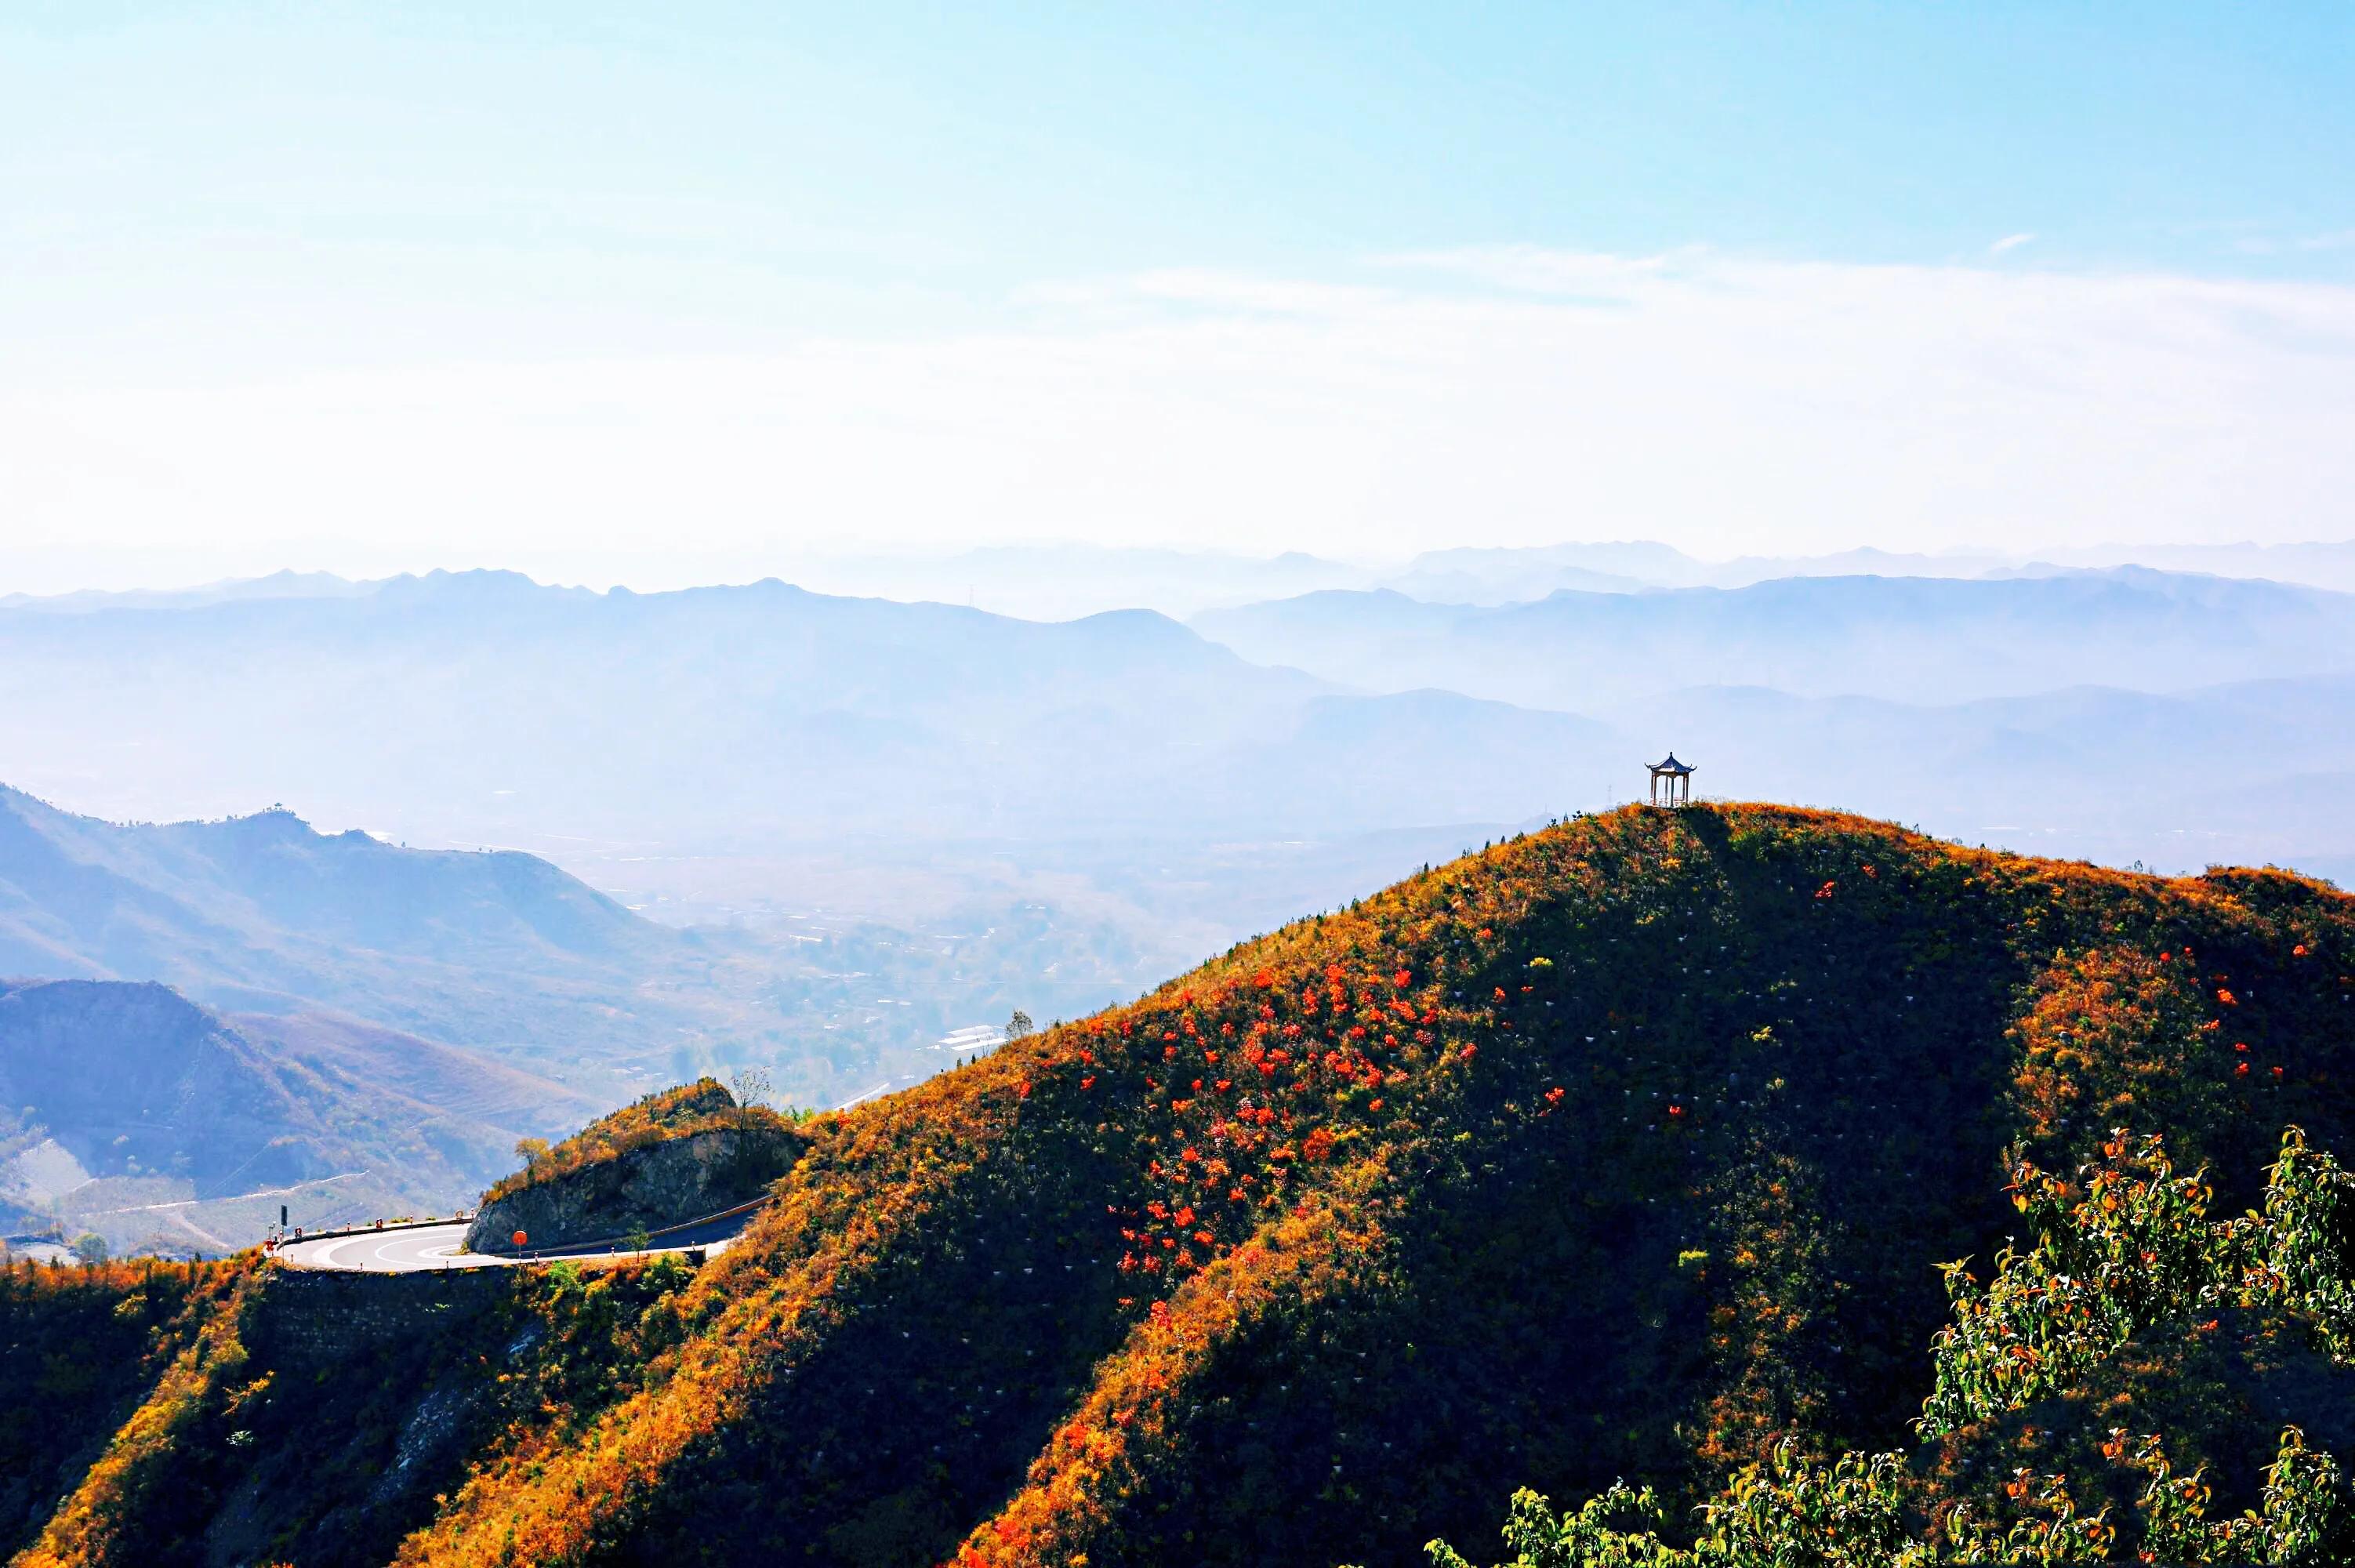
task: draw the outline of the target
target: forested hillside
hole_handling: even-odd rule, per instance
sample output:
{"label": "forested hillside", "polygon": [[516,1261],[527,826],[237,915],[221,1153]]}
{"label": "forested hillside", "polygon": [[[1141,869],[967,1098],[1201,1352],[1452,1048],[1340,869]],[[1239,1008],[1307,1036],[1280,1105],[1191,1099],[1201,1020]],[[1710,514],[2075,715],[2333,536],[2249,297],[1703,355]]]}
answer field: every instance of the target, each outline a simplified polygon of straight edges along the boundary
{"label": "forested hillside", "polygon": [[[1932,1387],[1925,1350],[1951,1311],[1940,1262],[1989,1259],[2019,1221],[2005,1191],[2008,1149],[2060,1172],[2102,1155],[2116,1125],[2161,1134],[2183,1169],[2209,1167],[2222,1214],[2251,1205],[2287,1124],[2321,1149],[2355,1150],[2355,900],[2271,870],[2169,880],[1960,848],[1872,821],[1732,805],[1580,818],[1437,868],[1350,908],[1246,944],[1131,1005],[1053,1029],[903,1094],[805,1125],[813,1143],[745,1241],[675,1290],[627,1276],[597,1307],[623,1365],[517,1337],[506,1376],[540,1380],[427,1458],[399,1531],[336,1535],[325,1496],[282,1497],[287,1561],[1151,1564],[1414,1563],[1425,1540],[1489,1541],[1518,1485],[1574,1500],[1623,1477],[1659,1488],[1671,1522],[1787,1437],[1809,1452],[1902,1447]],[[237,1473],[222,1443],[264,1466],[323,1442],[322,1413],[256,1353],[195,1394],[239,1418],[124,1427],[136,1456],[92,1467],[30,1562],[141,1562],[202,1537]],[[2251,1496],[2284,1420],[2334,1444],[2355,1425],[2347,1374],[2287,1345],[2267,1364],[2200,1384],[2171,1428],[2174,1462],[2208,1465],[2221,1497]]]}

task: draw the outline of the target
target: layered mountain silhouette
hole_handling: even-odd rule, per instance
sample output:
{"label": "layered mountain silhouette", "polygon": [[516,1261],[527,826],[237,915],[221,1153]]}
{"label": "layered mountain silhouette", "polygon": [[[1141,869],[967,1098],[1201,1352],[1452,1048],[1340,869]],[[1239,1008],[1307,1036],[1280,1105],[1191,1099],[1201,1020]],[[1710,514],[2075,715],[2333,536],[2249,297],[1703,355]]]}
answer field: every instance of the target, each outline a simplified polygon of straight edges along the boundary
{"label": "layered mountain silhouette", "polygon": [[[437,574],[313,593],[293,581],[261,596],[0,613],[0,690],[13,719],[0,743],[0,776],[117,819],[298,801],[310,816],[432,843],[518,843],[678,918],[714,922],[795,903],[791,877],[922,859],[935,886],[865,915],[963,923],[1008,895],[993,885],[1010,859],[1038,899],[1052,877],[1080,876],[1099,908],[1134,903],[1143,918],[1116,940],[1172,927],[1201,902],[1187,872],[1156,870],[1204,846],[1515,825],[1640,788],[1636,764],[1676,743],[1702,753],[1703,788],[1903,808],[1975,840],[2008,825],[2046,836],[1996,840],[2180,865],[2170,838],[2211,830],[2225,858],[2342,850],[2263,833],[2228,797],[2278,778],[2281,756],[2324,776],[2350,766],[2325,740],[2347,731],[2343,678],[2355,669],[2355,598],[2278,582],[2123,568],[2010,577],[1796,575],[1735,588],[1557,593],[1529,603],[1444,603],[1391,592],[1330,592],[1202,613],[1190,630],[1146,611],[1035,624],[950,604],[829,597],[774,582],[645,595],[544,587],[508,573]],[[2057,701],[2078,706],[2068,751],[2147,758],[2179,798],[2138,791],[2098,822],[2030,815],[2058,753],[2034,752]],[[1657,545],[1592,546],[1541,552],[1442,552],[1415,570],[1530,582],[1540,567],[1671,578],[1695,564]],[[1935,792],[1859,801],[1851,781],[1939,726],[1957,735]],[[2305,681],[2321,713],[2260,700],[2232,721],[2231,744],[2153,742],[2157,710],[2232,712],[2232,692]],[[1833,727],[1776,728],[1789,700],[1845,706]],[[1263,890],[1229,877],[1217,891],[1233,908],[1258,907]],[[2221,819],[2186,820],[2178,799],[2228,800]],[[750,886],[725,869],[767,858],[782,869]],[[1928,571],[1934,562],[1860,558],[1843,566]],[[1464,841],[1440,834],[1394,870]]]}
{"label": "layered mountain silhouette", "polygon": [[410,850],[357,831],[323,836],[282,808],[214,822],[118,825],[60,811],[20,792],[0,788],[0,1196],[22,1229],[94,1230],[116,1248],[219,1253],[253,1243],[284,1203],[300,1222],[455,1210],[511,1163],[517,1137],[549,1135],[664,1081],[676,1063],[773,1051],[784,1019],[759,998],[779,970],[765,952],[717,933],[684,932],[645,920],[532,855]]}
{"label": "layered mountain silhouette", "polygon": [[2073,684],[2160,691],[2289,675],[2348,674],[2355,666],[2355,596],[2292,585],[2126,569],[1988,580],[1869,576],[1783,578],[1737,589],[1700,588],[1640,593],[1559,592],[1535,603],[1493,606],[1433,603],[1393,592],[1326,592],[1196,616],[1196,628],[1254,661],[1284,665],[1376,690],[1432,685],[1529,707],[1592,711],[1689,687],[1769,687],[1799,696],[1859,696],[1913,702],[2016,698]]}
{"label": "layered mountain silhouette", "polygon": [[[1434,695],[1406,709],[1290,672],[1256,667],[1149,611],[1036,624],[949,605],[827,597],[775,582],[655,594],[545,588],[508,573],[433,574],[354,596],[246,600],[180,608],[0,613],[0,692],[15,716],[0,764],[24,763],[17,778],[120,780],[76,801],[114,816],[145,816],[164,777],[177,800],[300,799],[405,837],[412,821],[479,842],[530,834],[537,845],[757,845],[870,835],[1064,837],[1106,832],[1352,830],[1445,819],[1469,796],[1492,821],[1534,810],[1526,753],[1538,743],[1549,770],[1594,760],[1562,754],[1559,724],[1531,723],[1494,757],[1476,744],[1495,725],[1473,699]],[[1299,748],[1305,731],[1369,744],[1460,703],[1465,747],[1385,772],[1353,811],[1336,815],[1310,799],[1336,761]],[[1268,785],[1204,803],[1200,787],[1240,769]],[[139,770],[122,768],[123,736],[138,736]]]}
{"label": "layered mountain silhouette", "polygon": [[219,1008],[282,1013],[331,1009],[445,1040],[563,1058],[660,1053],[686,1029],[709,1026],[724,998],[665,999],[655,983],[678,987],[725,964],[704,938],[644,921],[545,861],[526,854],[411,851],[356,830],[323,836],[284,808],[209,822],[120,825],[61,811],[19,791],[0,787],[0,975],[159,980]]}
{"label": "layered mountain silhouette", "polygon": [[251,1244],[283,1203],[309,1224],[410,1210],[453,1211],[508,1162],[515,1139],[573,1123],[596,1103],[585,1095],[466,1051],[339,1019],[215,1014],[159,984],[66,980],[0,984],[0,1195],[21,1225],[97,1232],[116,1250],[223,1254]]}

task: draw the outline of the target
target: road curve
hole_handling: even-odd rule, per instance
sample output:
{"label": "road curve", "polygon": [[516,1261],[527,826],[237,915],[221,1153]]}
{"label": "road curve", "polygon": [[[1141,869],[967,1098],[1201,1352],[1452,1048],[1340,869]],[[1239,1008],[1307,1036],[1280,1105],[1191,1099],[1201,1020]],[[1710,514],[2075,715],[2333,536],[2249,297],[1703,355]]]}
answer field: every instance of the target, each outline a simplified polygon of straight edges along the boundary
{"label": "road curve", "polygon": [[455,1222],[311,1238],[284,1243],[274,1254],[282,1264],[300,1268],[360,1272],[393,1273],[495,1265],[510,1261],[462,1252],[466,1223]]}
{"label": "road curve", "polygon": [[285,1266],[342,1272],[398,1273],[519,1265],[570,1258],[591,1259],[621,1258],[701,1248],[710,1254],[723,1250],[748,1224],[759,1206],[751,1204],[740,1211],[651,1233],[652,1247],[638,1250],[607,1242],[536,1250],[516,1256],[474,1253],[464,1251],[466,1221],[310,1237],[283,1243],[274,1254]]}

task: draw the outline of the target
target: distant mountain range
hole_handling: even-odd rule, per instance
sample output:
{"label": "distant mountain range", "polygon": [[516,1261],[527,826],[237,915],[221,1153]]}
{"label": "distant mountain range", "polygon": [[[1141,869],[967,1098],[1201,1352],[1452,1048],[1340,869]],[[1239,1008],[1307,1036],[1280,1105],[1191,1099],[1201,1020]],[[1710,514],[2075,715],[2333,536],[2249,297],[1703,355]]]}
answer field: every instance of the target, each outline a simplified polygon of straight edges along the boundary
{"label": "distant mountain range", "polygon": [[282,807],[219,821],[126,826],[63,812],[24,793],[0,785],[0,974],[164,981],[214,1007],[278,1014],[334,1009],[446,1040],[552,1058],[562,1073],[581,1061],[664,1051],[681,1032],[711,1029],[718,1002],[666,999],[735,957],[705,937],[645,922],[549,864],[527,854],[411,851],[355,831],[322,836]]}
{"label": "distant mountain range", "polygon": [[[2119,544],[2030,551],[1984,549],[1906,552],[1864,547],[1825,553],[1705,559],[1657,541],[1632,539],[1526,547],[1455,547],[1422,552],[1401,565],[1338,560],[1294,550],[1264,557],[1211,550],[1046,542],[973,548],[707,560],[708,581],[741,581],[775,574],[818,593],[971,606],[1028,620],[1071,620],[1110,610],[1147,609],[1184,620],[1202,612],[1320,592],[1389,590],[1433,603],[1497,604],[1531,602],[1559,591],[1636,592],[1648,588],[1737,587],[1792,577],[1859,576],[1960,578],[2049,575],[2063,571],[2128,567],[2285,582],[2355,592],[2355,539],[2281,544]],[[126,608],[168,609],[256,599],[362,597],[413,579],[348,580],[328,572],[282,571],[186,588],[0,594],[0,608],[72,613]],[[0,574],[8,570],[8,552],[0,546]]]}
{"label": "distant mountain range", "polygon": [[[436,574],[320,599],[272,594],[182,606],[0,613],[0,777],[117,818],[248,811],[260,799],[299,800],[308,814],[432,843],[520,843],[616,886],[622,868],[815,845],[1353,835],[1451,823],[1509,823],[1608,797],[1658,737],[1631,707],[1700,687],[1767,688],[1806,699],[1865,698],[1917,706],[2031,697],[2078,685],[2171,694],[2229,682],[2355,674],[2355,597],[2280,583],[2126,569],[2007,579],[1792,577],[1741,588],[1558,593],[1512,605],[1434,604],[1390,591],[1324,592],[1199,614],[1191,630],[1146,611],[1032,624],[953,605],[834,598],[773,582],[649,595],[542,587],[506,573]],[[1590,547],[1618,566],[1656,568],[1662,547]]]}
{"label": "distant mountain range", "polygon": [[2169,694],[2078,686],[2022,697],[1934,705],[1859,698],[1802,698],[1757,687],[1701,688],[1668,695],[1616,716],[1625,733],[1645,726],[1701,760],[1700,788],[1752,791],[1766,796],[1907,816],[1967,840],[2125,864],[2142,859],[2170,869],[2274,862],[2355,884],[2355,821],[2343,807],[2355,781],[2355,679],[2344,676],[2246,681]]}
{"label": "distant mountain range", "polygon": [[112,591],[84,590],[46,596],[18,592],[0,594],[0,609],[70,613],[109,609],[184,609],[216,603],[254,599],[357,597],[376,591],[377,582],[350,581],[328,572],[282,571],[260,577],[225,581],[185,589]]}
{"label": "distant mountain range", "polygon": [[304,1016],[220,1016],[157,984],[67,980],[0,984],[0,1209],[16,1225],[98,1232],[115,1249],[220,1253],[251,1243],[284,1203],[299,1224],[414,1210],[451,1211],[511,1163],[514,1140],[570,1126],[600,1104],[589,1096],[470,1051],[347,1020]]}
{"label": "distant mountain range", "polygon": [[406,850],[357,832],[324,837],[282,808],[221,821],[124,826],[73,815],[0,786],[0,1213],[22,1225],[98,1231],[117,1249],[218,1252],[252,1242],[282,1201],[308,1221],[408,1211],[452,1211],[511,1164],[515,1139],[565,1129],[683,1065],[774,1047],[743,1019],[774,969],[759,952],[644,921],[534,856]]}
{"label": "distant mountain range", "polygon": [[[1244,660],[1156,613],[1126,612],[1041,624],[943,604],[833,598],[775,583],[647,595],[544,588],[508,574],[474,573],[396,581],[359,598],[245,600],[174,610],[96,610],[72,615],[0,613],[0,694],[13,718],[0,742],[0,775],[119,817],[239,809],[256,799],[301,799],[313,814],[443,841],[531,842],[532,847],[775,843],[877,836],[1041,837],[1145,831],[1328,833],[1458,818],[1515,819],[1597,781],[1559,720],[1535,721],[1495,756],[1477,748],[1497,716],[1469,698],[1436,692],[1404,705]],[[1455,729],[1459,744],[1353,779],[1341,811],[1328,788],[1344,759],[1318,748],[1366,744],[1438,724]],[[1528,787],[1534,747],[1549,776],[1542,793]]]}
{"label": "distant mountain range", "polygon": [[1784,579],[1861,576],[1958,579],[2050,576],[2073,571],[2133,568],[2280,582],[2355,592],[2355,540],[2279,545],[2107,546],[2012,555],[1990,549],[1896,553],[1869,547],[1812,556],[1748,556],[1707,561],[1657,542],[1635,540],[1526,548],[1465,548],[1426,552],[1402,571],[1359,582],[1329,581],[1315,588],[1385,588],[1432,603],[1492,604],[1528,603],[1561,591],[1635,592],[1647,588],[1740,588]]}
{"label": "distant mountain range", "polygon": [[1266,559],[1204,551],[1055,545],[1002,546],[931,556],[916,553],[814,560],[796,565],[794,580],[820,591],[967,603],[1026,618],[1065,619],[1109,609],[1146,607],[1185,619],[1209,610],[1320,592],[1387,590],[1431,603],[1495,605],[1532,602],[1558,592],[1631,592],[1661,588],[1737,588],[1788,578],[1868,576],[1959,579],[2041,575],[2133,566],[2355,592],[2355,540],[2278,545],[2116,545],[2022,553],[1987,549],[1900,553],[1869,547],[1813,555],[1752,555],[1709,560],[1657,541],[1627,539],[1529,547],[1459,547],[1423,552],[1401,567],[1356,564],[1293,552]]}
{"label": "distant mountain range", "polygon": [[2235,680],[2355,672],[2355,596],[2271,582],[2121,569],[1992,580],[1857,576],[1780,579],[1734,590],[1687,589],[1631,594],[1559,592],[1535,603],[1491,607],[1432,604],[1393,592],[1327,592],[1197,616],[1196,629],[1249,658],[1378,691],[1432,686],[1532,707],[1585,711],[1697,686],[1766,686],[1805,696],[1859,696],[1934,703],[2027,695],[2080,684],[2161,692]]}
{"label": "distant mountain range", "polygon": [[[542,587],[506,573],[397,580],[358,596],[229,598],[195,605],[0,612],[0,779],[115,821],[219,816],[208,828],[115,830],[15,801],[20,823],[0,822],[0,972],[164,979],[226,1008],[327,1007],[441,1040],[518,1048],[533,1070],[633,1095],[645,1067],[678,1078],[751,1056],[778,1065],[781,1088],[827,1104],[922,1070],[906,1052],[1023,1006],[1042,1019],[1103,1005],[1207,949],[1606,789],[1614,745],[1593,721],[1435,691],[1368,695],[1247,662],[1163,616],[1139,611],[1039,624],[951,605],[825,597],[777,583],[649,595]],[[497,854],[430,859],[383,841],[524,847],[615,893],[606,900]],[[246,815],[274,799],[339,828],[363,824],[384,837],[313,833],[285,814]]]}
{"label": "distant mountain range", "polygon": [[1068,620],[1114,609],[1148,608],[1169,615],[1326,589],[1364,587],[1379,578],[1365,567],[1297,552],[1264,557],[1157,548],[1109,548],[1071,544],[992,545],[941,554],[908,551],[813,559],[794,563],[789,575],[801,585],[827,593],[969,605],[1028,619]]}

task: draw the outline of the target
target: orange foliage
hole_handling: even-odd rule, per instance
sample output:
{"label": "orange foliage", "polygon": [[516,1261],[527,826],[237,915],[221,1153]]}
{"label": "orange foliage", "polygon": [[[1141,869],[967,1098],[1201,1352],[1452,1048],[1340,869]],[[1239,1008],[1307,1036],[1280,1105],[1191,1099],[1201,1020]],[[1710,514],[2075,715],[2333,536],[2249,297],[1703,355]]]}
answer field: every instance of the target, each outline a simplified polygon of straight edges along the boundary
{"label": "orange foliage", "polygon": [[[1390,1360],[1402,1403],[1321,1371],[1317,1397],[1362,1403],[1351,1470],[1232,1522],[1360,1532],[1317,1549],[1400,1552],[1494,1506],[1498,1477],[1465,1446],[1511,1433],[1539,1480],[1599,1487],[1620,1470],[1692,1495],[1783,1432],[1882,1441],[1877,1426],[1918,1404],[1919,1346],[1945,1311],[1929,1261],[1992,1244],[1985,1200],[2002,1144],[2024,1136],[2066,1158],[2113,1116],[2168,1131],[2191,1151],[2298,1120],[2333,1147],[2352,1147],[2355,904],[2273,872],[2169,880],[1960,848],[1852,816],[1755,805],[1668,812],[1628,809],[1514,839],[1240,947],[1130,1004],[1029,1037],[900,1095],[801,1124],[809,1148],[750,1233],[679,1296],[679,1338],[613,1403],[517,1416],[399,1553],[403,1563],[544,1563],[653,1552],[709,1467],[767,1464],[749,1491],[804,1530],[882,1532],[974,1564],[1177,1560],[1156,1498],[1205,1457],[1191,1445],[1206,1390],[1258,1366],[1255,1337],[1305,1334],[1349,1299],[1351,1359],[1431,1339],[1429,1356]],[[929,1298],[926,1281],[1003,1276],[1037,1314],[1020,1344],[976,1302]],[[927,1381],[930,1403],[891,1398],[838,1363],[908,1343],[934,1359],[873,1373]],[[1000,1471],[923,1467],[935,1436],[972,1429],[1012,1447]],[[891,1482],[815,1469],[816,1432],[906,1462]],[[1562,1351],[1517,1317],[1576,1308],[1589,1339]],[[1027,1406],[999,1385],[1076,1346]],[[1411,1490],[1441,1518],[1384,1518],[1379,1499]],[[1273,1444],[1236,1482],[1270,1485],[1284,1457]],[[1197,1539],[1188,1560],[1236,1561],[1245,1551]]]}

